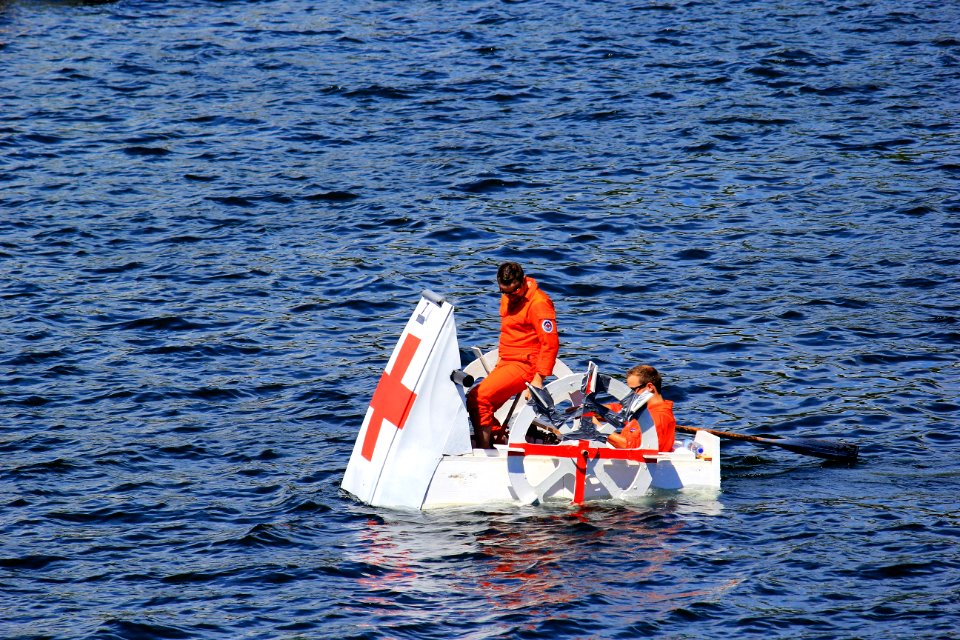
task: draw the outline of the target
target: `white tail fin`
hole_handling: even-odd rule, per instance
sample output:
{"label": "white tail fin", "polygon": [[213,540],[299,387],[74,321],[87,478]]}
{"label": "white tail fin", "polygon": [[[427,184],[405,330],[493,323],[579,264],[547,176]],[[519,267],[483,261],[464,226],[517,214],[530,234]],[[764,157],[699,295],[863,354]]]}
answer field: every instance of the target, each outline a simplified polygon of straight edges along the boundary
{"label": "white tail fin", "polygon": [[458,454],[470,451],[469,428],[462,388],[451,380],[451,373],[460,368],[460,357],[452,306],[435,294],[425,291],[402,333],[376,388],[357,438],[341,487],[363,501],[376,506],[419,509],[438,463],[444,453]]}
{"label": "white tail fin", "polygon": [[574,427],[577,431],[583,428],[585,419],[583,416],[585,408],[584,403],[591,394],[595,394],[598,390],[599,367],[593,361],[589,361],[587,371],[583,377],[580,389],[571,395],[571,399],[575,405],[579,405],[579,409],[576,414]]}
{"label": "white tail fin", "polygon": [[599,372],[598,366],[593,361],[589,361],[586,375],[584,379],[582,393],[586,395],[597,392],[598,388],[597,387]]}

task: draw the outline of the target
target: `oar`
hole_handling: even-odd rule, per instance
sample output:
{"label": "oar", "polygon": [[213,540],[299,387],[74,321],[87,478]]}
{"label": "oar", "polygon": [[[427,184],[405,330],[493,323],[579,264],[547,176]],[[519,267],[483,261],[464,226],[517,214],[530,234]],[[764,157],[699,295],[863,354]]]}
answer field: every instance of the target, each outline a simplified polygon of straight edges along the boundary
{"label": "oar", "polygon": [[511,419],[519,401],[522,394],[522,391],[513,398],[513,402],[503,422],[504,425],[509,425],[510,419]]}
{"label": "oar", "polygon": [[783,448],[796,453],[825,459],[852,462],[857,460],[859,447],[855,444],[844,442],[834,442],[805,438],[768,438],[708,429],[700,429],[693,427],[677,425],[676,430],[694,434],[698,431],[704,431],[721,438],[753,442],[758,444]]}

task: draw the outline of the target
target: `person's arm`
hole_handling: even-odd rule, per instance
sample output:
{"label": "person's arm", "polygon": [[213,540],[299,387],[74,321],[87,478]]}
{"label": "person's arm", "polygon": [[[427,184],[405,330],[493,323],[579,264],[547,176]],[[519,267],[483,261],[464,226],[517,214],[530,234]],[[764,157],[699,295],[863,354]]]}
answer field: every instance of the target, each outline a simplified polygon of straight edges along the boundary
{"label": "person's arm", "polygon": [[555,312],[552,303],[548,300],[536,302],[532,309],[533,325],[539,341],[540,347],[536,365],[536,375],[533,382],[534,386],[542,386],[543,379],[552,374],[559,350],[559,338]]}

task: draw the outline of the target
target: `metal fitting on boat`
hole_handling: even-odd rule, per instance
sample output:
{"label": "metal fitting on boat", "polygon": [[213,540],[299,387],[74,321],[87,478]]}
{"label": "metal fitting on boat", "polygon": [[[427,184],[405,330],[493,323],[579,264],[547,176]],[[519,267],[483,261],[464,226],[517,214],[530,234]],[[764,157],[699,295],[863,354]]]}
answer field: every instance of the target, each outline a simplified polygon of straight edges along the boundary
{"label": "metal fitting on boat", "polygon": [[453,382],[466,388],[471,387],[474,383],[475,380],[473,376],[464,372],[463,370],[458,369],[451,372],[450,378]]}

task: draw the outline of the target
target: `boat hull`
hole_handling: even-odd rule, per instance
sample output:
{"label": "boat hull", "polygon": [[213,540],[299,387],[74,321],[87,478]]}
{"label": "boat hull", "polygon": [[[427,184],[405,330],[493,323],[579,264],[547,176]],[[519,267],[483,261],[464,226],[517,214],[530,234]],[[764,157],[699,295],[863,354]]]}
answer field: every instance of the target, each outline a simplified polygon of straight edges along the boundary
{"label": "boat hull", "polygon": [[[426,509],[470,505],[501,504],[526,504],[557,501],[576,504],[593,501],[641,499],[655,489],[720,489],[719,440],[705,433],[697,436],[706,453],[698,457],[684,447],[670,453],[645,453],[630,459],[601,457],[605,451],[612,455],[630,455],[630,451],[611,449],[594,442],[572,447],[554,447],[568,450],[551,456],[547,445],[533,448],[529,451],[499,444],[493,449],[475,449],[467,454],[443,457],[436,468],[422,506]],[[574,455],[584,451],[587,455]]]}

